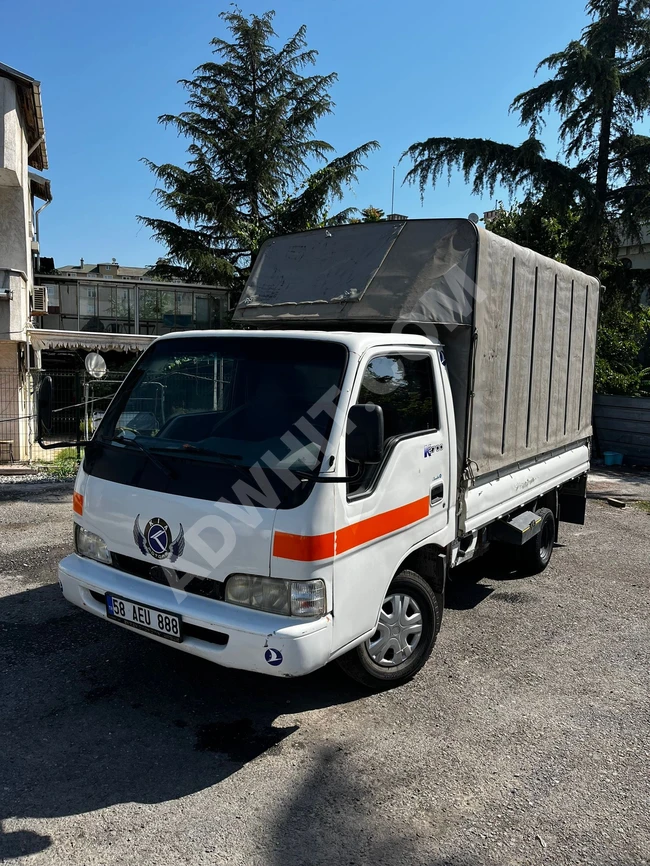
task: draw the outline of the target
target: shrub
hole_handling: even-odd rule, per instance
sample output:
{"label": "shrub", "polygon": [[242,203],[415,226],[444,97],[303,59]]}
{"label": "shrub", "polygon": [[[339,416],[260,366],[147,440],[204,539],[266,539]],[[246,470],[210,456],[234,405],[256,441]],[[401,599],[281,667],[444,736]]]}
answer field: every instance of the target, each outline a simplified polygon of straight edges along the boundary
{"label": "shrub", "polygon": [[78,457],[76,448],[68,448],[63,450],[55,456],[51,463],[44,464],[43,469],[53,478],[59,480],[64,480],[73,479],[76,475],[80,461]]}

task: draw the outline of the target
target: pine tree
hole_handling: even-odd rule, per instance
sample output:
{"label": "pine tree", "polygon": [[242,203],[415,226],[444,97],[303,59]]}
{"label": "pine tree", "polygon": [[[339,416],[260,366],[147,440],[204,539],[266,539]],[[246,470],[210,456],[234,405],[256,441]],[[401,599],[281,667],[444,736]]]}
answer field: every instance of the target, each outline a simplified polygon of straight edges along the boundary
{"label": "pine tree", "polygon": [[280,48],[274,47],[273,12],[246,17],[237,9],[220,14],[232,35],[232,42],[219,38],[211,40],[217,60],[198,66],[192,79],[180,81],[188,93],[187,110],[178,115],[162,115],[158,121],[189,139],[187,166],[157,165],[145,159],[160,185],[153,191],[160,205],[174,214],[175,219],[138,217],[169,250],[152,271],[158,276],[241,287],[260,247],[269,236],[347,220],[353,208],[330,215],[329,208],[357,178],[365,157],[379,145],[371,140],[343,156],[332,158],[333,146],[313,136],[319,120],[332,112],[334,105],[329,93],[337,74],[307,75],[302,73],[316,62],[317,51],[308,48],[304,25]]}
{"label": "pine tree", "polygon": [[[572,229],[571,264],[595,272],[603,259],[610,257],[622,233],[637,238],[642,224],[650,222],[650,138],[635,132],[634,123],[644,118],[650,109],[650,0],[590,0],[586,9],[592,20],[580,37],[560,52],[547,57],[537,66],[554,72],[551,78],[516,97],[511,106],[530,133],[519,147],[483,139],[433,138],[412,145],[405,153],[413,163],[406,180],[418,183],[422,194],[430,183],[435,184],[445,170],[460,169],[476,194],[493,193],[497,184],[502,184],[513,194],[523,191],[527,201],[538,203],[542,209],[561,218],[563,214],[579,215]],[[548,159],[538,137],[548,110],[555,109],[560,117],[559,137],[565,162]]]}

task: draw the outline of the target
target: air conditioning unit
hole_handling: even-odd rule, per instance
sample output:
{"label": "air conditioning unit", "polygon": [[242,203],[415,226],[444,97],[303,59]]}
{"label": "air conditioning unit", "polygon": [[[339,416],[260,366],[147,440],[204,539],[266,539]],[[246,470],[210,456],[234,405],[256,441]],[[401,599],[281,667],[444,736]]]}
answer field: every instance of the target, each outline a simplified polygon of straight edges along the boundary
{"label": "air conditioning unit", "polygon": [[45,315],[48,311],[47,288],[44,286],[34,286],[32,296],[32,315]]}

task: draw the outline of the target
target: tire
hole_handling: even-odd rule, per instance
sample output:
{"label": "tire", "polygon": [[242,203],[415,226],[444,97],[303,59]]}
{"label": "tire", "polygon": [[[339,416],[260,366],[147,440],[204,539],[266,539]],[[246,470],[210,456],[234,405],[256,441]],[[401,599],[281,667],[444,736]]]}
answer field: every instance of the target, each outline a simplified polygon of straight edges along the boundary
{"label": "tire", "polygon": [[383,604],[377,629],[371,638],[337,660],[338,665],[349,677],[375,692],[405,683],[418,673],[430,656],[440,627],[441,613],[437,598],[432,588],[419,574],[410,570],[403,570],[392,581]]}
{"label": "tire", "polygon": [[556,522],[552,511],[547,508],[541,508],[536,512],[542,519],[542,525],[540,531],[520,549],[519,570],[523,575],[531,575],[538,574],[544,571],[550,562],[554,547],[556,531]]}

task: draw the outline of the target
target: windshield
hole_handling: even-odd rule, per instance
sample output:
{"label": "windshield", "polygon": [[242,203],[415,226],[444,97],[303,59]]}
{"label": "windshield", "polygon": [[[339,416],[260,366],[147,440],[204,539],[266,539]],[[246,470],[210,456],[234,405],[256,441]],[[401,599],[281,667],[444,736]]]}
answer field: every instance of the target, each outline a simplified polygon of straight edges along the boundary
{"label": "windshield", "polygon": [[270,468],[316,470],[331,430],[333,410],[339,392],[347,355],[344,345],[327,341],[263,337],[230,336],[226,337],[191,337],[157,341],[144,355],[115,398],[98,431],[98,438],[104,442],[113,440],[143,448],[155,454],[172,454],[185,458],[250,467],[258,463]]}

